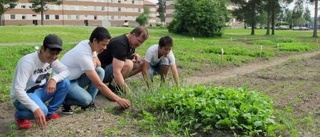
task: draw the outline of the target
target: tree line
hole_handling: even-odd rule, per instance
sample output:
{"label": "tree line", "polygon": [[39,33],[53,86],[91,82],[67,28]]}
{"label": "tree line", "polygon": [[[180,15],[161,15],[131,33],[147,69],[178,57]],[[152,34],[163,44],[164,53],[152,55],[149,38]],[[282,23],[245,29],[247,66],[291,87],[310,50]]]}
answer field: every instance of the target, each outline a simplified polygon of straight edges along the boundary
{"label": "tree line", "polygon": [[[218,36],[222,34],[221,29],[231,18],[235,18],[238,20],[251,27],[251,35],[255,35],[255,29],[258,24],[266,28],[266,35],[275,35],[275,28],[277,24],[282,23],[287,24],[291,27],[296,26],[303,26],[312,22],[309,8],[304,8],[305,2],[304,0],[229,0],[225,1],[221,0],[176,0],[174,4],[175,10],[173,21],[168,26],[169,31],[182,34],[186,34],[194,36],[205,36],[209,37],[214,36]],[[317,37],[318,7],[318,0],[307,0],[307,2],[313,3],[314,7],[313,33],[313,37]],[[161,21],[165,21],[164,12],[165,12],[166,0],[159,0],[158,5],[158,10]],[[294,7],[292,11],[287,7],[294,2]],[[232,6],[232,10],[227,10],[226,6]],[[212,28],[209,26],[215,26]]]}

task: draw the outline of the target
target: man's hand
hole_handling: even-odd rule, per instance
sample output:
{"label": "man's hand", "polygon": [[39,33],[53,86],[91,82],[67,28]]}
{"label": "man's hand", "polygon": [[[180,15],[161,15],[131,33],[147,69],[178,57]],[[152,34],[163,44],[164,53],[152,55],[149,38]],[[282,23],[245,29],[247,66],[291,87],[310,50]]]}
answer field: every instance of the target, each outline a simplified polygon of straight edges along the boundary
{"label": "man's hand", "polygon": [[35,110],[34,115],[34,119],[36,123],[39,127],[44,128],[46,125],[46,120],[45,116],[43,112],[40,108],[39,108]]}
{"label": "man's hand", "polygon": [[126,99],[121,98],[115,101],[123,108],[126,109],[130,107],[131,106],[130,101]]}
{"label": "man's hand", "polygon": [[133,54],[133,59],[132,60],[135,64],[137,62],[138,64],[141,60],[141,56],[138,54]]}
{"label": "man's hand", "polygon": [[97,58],[99,57],[93,57],[93,62],[95,67],[100,67],[101,65],[101,63],[99,59]]}
{"label": "man's hand", "polygon": [[54,92],[56,89],[56,84],[57,84],[55,80],[51,78],[48,83],[46,91],[49,95],[50,94],[54,93]]}

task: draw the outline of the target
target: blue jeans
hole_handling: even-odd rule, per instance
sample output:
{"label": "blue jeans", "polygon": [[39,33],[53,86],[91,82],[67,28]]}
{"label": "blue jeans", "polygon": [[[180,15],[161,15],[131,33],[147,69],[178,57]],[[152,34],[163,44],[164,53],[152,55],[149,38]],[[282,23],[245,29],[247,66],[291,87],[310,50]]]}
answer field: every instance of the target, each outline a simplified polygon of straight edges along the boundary
{"label": "blue jeans", "polygon": [[154,66],[150,65],[148,69],[149,77],[152,82],[153,80],[154,75],[158,75],[161,74],[160,70],[161,72],[160,67],[163,65],[168,66],[169,64],[170,63],[168,58],[162,58],[158,64]]}
{"label": "blue jeans", "polygon": [[[46,88],[40,88],[31,93],[27,93],[30,98],[37,104],[46,116],[55,113],[57,109],[61,106],[68,92],[68,87],[69,89],[70,84],[69,80],[66,80],[66,79],[62,81],[57,83],[56,91],[54,93],[50,94],[49,95],[46,91],[45,92]],[[14,103],[13,103],[16,109],[16,111],[15,113],[18,118],[23,119],[32,119],[35,117],[34,116],[33,112],[26,107],[17,100],[15,100]],[[45,102],[50,101],[48,105],[47,107],[45,103]]]}
{"label": "blue jeans", "polygon": [[[94,101],[96,96],[98,92],[98,90],[96,87],[90,80],[84,72],[78,79],[69,81],[71,84],[70,85],[69,92],[65,99],[64,104],[65,105],[70,106],[74,105],[82,107],[86,107],[91,104],[90,103]],[[105,71],[100,67],[97,67],[95,70],[99,76],[101,81],[104,77]]]}
{"label": "blue jeans", "polygon": [[112,63],[110,64],[109,65],[105,67],[105,76],[103,80],[104,83],[108,83],[112,82],[113,78],[113,68]]}

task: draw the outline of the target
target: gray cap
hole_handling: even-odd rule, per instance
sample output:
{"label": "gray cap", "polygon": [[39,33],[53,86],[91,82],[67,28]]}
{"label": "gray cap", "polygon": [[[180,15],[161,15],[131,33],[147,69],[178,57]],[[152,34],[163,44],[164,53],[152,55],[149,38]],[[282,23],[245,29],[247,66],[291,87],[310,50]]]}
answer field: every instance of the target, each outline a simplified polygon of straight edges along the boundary
{"label": "gray cap", "polygon": [[43,46],[47,47],[51,49],[58,49],[62,50],[62,46],[63,42],[62,41],[57,35],[53,34],[51,34],[47,35],[44,39],[43,44]]}

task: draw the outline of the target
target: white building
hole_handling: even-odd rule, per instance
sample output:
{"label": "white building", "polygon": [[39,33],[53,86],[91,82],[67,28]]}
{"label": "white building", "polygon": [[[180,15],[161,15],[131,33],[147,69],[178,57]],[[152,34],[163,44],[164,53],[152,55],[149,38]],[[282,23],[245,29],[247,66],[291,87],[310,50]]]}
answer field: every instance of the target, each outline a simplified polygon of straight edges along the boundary
{"label": "white building", "polygon": [[[150,2],[150,3],[143,0],[63,0],[63,4],[59,5],[49,4],[45,5],[50,9],[44,12],[44,25],[93,25],[116,26],[122,26],[126,22],[131,26],[136,26],[139,24],[135,22],[136,17],[143,13],[144,8],[145,4],[149,7],[152,14],[150,18],[150,23],[153,23],[156,13],[152,13],[156,10],[156,5]],[[35,13],[30,9],[31,3],[27,0],[19,0],[17,6],[13,9],[6,11],[3,16],[3,25],[38,25],[41,21],[41,17],[40,13]]]}

